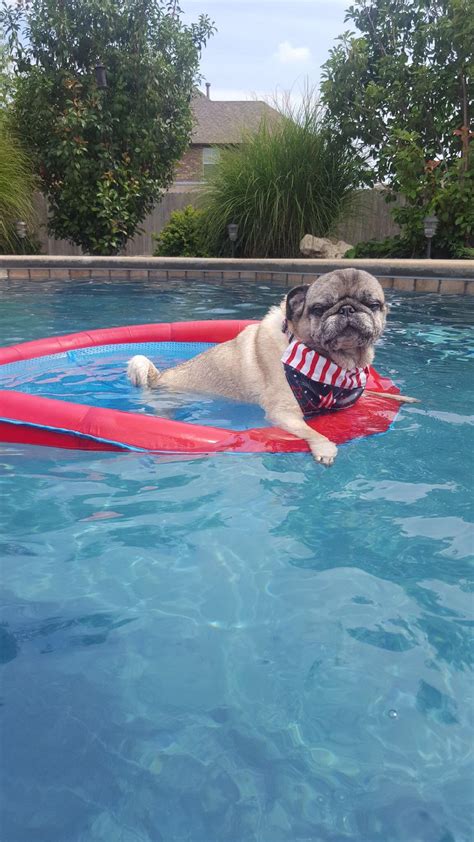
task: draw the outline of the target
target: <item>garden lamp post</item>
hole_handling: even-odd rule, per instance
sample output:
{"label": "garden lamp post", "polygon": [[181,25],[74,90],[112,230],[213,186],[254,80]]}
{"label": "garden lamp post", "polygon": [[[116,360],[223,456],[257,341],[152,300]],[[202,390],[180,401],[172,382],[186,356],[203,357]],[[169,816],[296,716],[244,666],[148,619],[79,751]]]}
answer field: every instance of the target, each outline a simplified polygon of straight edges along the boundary
{"label": "garden lamp post", "polygon": [[15,224],[16,233],[21,242],[22,248],[22,253],[25,254],[25,241],[27,234],[27,226],[24,221],[18,220]]}
{"label": "garden lamp post", "polygon": [[233,259],[235,256],[235,245],[237,240],[238,232],[238,225],[235,223],[230,223],[227,227],[229,238],[231,242],[232,256]]}
{"label": "garden lamp post", "polygon": [[424,218],[424,234],[427,240],[427,249],[426,258],[429,259],[431,258],[431,249],[432,239],[436,233],[438,222],[438,218],[434,215],[429,215]]}
{"label": "garden lamp post", "polygon": [[95,73],[96,83],[99,90],[106,90],[108,86],[107,78],[106,69],[105,65],[100,61],[98,61],[95,67]]}

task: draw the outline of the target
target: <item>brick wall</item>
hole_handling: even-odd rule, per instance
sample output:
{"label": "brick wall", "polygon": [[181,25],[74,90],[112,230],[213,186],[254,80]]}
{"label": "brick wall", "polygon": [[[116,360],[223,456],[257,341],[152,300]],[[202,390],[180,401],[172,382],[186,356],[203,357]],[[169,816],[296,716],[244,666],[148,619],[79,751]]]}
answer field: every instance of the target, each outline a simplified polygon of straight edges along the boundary
{"label": "brick wall", "polygon": [[177,167],[175,182],[190,181],[197,181],[201,182],[203,179],[202,149],[201,146],[194,146],[189,148],[182,158]]}

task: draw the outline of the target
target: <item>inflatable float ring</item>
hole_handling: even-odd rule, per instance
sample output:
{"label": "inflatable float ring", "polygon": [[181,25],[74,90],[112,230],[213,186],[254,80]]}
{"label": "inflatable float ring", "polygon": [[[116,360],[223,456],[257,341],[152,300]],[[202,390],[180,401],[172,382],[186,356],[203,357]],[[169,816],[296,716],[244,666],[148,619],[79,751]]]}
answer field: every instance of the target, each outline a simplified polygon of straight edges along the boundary
{"label": "inflatable float ring", "polygon": [[[171,420],[155,416],[73,403],[9,389],[0,389],[0,441],[73,449],[107,451],[133,450],[164,453],[205,454],[216,452],[307,452],[308,446],[306,442],[278,428],[256,428],[238,431]],[[217,320],[138,325],[95,330],[27,342],[0,349],[0,386],[5,365],[9,373],[30,361],[53,355],[67,355],[78,349],[134,343],[219,343],[232,339],[253,321]],[[398,403],[386,398],[366,395],[352,407],[319,417],[310,423],[312,427],[338,444],[360,437],[386,432],[398,414]],[[367,384],[371,391],[399,393],[398,387],[371,368]]]}

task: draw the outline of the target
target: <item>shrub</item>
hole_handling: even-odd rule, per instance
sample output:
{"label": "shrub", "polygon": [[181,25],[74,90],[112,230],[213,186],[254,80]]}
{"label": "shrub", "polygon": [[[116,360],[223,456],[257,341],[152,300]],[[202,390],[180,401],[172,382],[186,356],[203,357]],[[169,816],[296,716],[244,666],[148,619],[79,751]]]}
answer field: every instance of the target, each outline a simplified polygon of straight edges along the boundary
{"label": "shrub", "polygon": [[[7,125],[4,113],[0,118],[0,253],[21,253],[21,245],[15,232],[15,221],[21,220],[31,224],[34,218],[33,205],[33,194],[35,187],[35,180],[30,160],[19,144],[18,140],[11,132]],[[25,241],[25,250],[30,251],[30,247]]]}
{"label": "shrub", "polygon": [[413,256],[413,250],[409,242],[402,237],[398,236],[394,236],[380,241],[372,240],[359,243],[345,253],[344,257],[351,259],[354,258],[409,258]]}
{"label": "shrub", "polygon": [[203,212],[189,205],[183,209],[175,211],[170,215],[170,219],[159,234],[154,236],[155,244],[154,256],[207,257],[204,241],[203,226]]}
{"label": "shrub", "polygon": [[245,136],[241,145],[223,150],[203,197],[208,248],[211,253],[228,254],[230,249],[226,226],[233,221],[239,225],[237,255],[244,257],[293,257],[298,255],[301,238],[308,233],[318,236],[325,236],[331,233],[354,199],[356,188],[360,182],[360,160],[323,128],[320,111],[313,96],[305,96],[302,106],[295,110],[288,106],[281,110],[279,121],[263,121],[258,132],[252,136]]}
{"label": "shrub", "polygon": [[393,159],[397,168],[398,187],[401,194],[405,196],[405,204],[393,210],[393,217],[402,229],[402,238],[411,245],[411,256],[423,257],[427,248],[424,234],[424,216],[433,213],[438,217],[438,228],[432,244],[432,257],[453,258],[471,245],[474,228],[474,148],[472,144],[466,156],[457,158],[451,161],[438,159],[425,161],[419,134],[400,131],[394,132],[393,143]]}
{"label": "shrub", "polygon": [[461,247],[456,250],[454,257],[458,259],[463,259],[474,260],[474,247]]}

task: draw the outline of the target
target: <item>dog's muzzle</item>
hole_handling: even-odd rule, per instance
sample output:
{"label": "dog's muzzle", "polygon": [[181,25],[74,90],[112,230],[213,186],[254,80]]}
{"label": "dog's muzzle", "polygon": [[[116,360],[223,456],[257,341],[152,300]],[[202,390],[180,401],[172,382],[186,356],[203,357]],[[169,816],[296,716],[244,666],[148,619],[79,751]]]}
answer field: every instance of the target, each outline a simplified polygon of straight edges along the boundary
{"label": "dog's muzzle", "polygon": [[359,340],[369,343],[373,341],[376,335],[376,331],[373,318],[370,314],[363,312],[357,311],[349,305],[344,305],[337,313],[327,316],[321,326],[321,333],[323,341],[329,343],[345,336],[350,333],[356,334]]}

